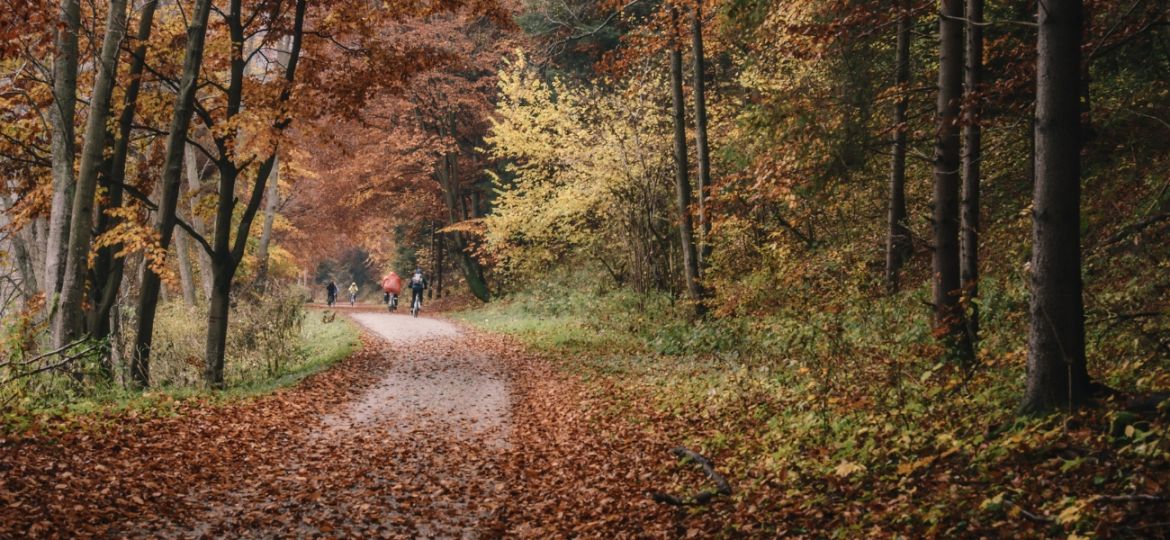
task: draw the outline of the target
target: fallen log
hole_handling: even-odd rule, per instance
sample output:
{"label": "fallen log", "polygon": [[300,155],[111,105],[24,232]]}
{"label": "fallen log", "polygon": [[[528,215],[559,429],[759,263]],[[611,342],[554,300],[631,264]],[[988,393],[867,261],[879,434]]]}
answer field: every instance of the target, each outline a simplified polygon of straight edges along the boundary
{"label": "fallen log", "polygon": [[681,497],[657,491],[649,492],[650,497],[656,502],[676,506],[693,506],[707,504],[717,496],[721,495],[728,496],[732,494],[732,489],[726,478],[715,470],[714,466],[710,460],[698,453],[681,446],[671,450],[672,454],[685,461],[690,461],[700,466],[704,472],[715,484],[714,488],[705,489],[689,497]]}

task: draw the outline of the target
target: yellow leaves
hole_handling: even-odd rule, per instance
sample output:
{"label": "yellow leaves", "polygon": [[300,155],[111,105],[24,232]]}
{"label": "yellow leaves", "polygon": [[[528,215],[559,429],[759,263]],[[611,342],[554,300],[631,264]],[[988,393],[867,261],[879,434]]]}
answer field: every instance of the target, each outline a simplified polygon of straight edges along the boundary
{"label": "yellow leaves", "polygon": [[846,460],[844,460],[834,468],[834,474],[841,478],[845,478],[857,473],[865,472],[867,469],[864,465]]}

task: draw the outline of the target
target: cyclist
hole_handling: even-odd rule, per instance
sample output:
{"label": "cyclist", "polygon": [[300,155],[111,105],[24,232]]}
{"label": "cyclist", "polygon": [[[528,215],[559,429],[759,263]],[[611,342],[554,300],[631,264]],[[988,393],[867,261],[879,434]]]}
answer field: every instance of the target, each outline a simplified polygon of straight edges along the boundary
{"label": "cyclist", "polygon": [[327,298],[327,305],[332,307],[336,300],[338,288],[334,281],[330,280],[326,286]]}
{"label": "cyclist", "polygon": [[421,309],[423,292],[427,287],[427,283],[421,267],[417,267],[414,272],[410,280],[409,285],[412,291],[412,311],[417,317],[417,309]]}
{"label": "cyclist", "polygon": [[389,310],[396,310],[398,297],[401,291],[401,280],[396,272],[391,271],[387,275],[383,277],[381,282],[384,293],[384,301],[387,305]]}
{"label": "cyclist", "polygon": [[358,294],[359,289],[355,282],[351,282],[351,284],[348,289],[351,307],[355,304],[356,300],[357,292]]}

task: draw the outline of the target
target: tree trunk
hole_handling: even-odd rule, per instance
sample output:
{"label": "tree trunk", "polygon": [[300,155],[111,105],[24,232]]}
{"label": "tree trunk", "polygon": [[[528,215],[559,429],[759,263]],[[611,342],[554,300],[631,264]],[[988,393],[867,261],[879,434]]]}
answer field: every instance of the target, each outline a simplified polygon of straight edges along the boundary
{"label": "tree trunk", "polygon": [[966,329],[969,338],[973,343],[978,340],[979,324],[979,308],[977,303],[979,278],[978,261],[981,167],[981,116],[983,56],[983,31],[982,27],[984,0],[967,0],[966,11],[967,20],[966,29],[965,81],[967,106],[963,124],[964,149],[962,167],[963,172],[961,214],[961,248],[960,277],[967,311],[965,315]]}
{"label": "tree trunk", "polygon": [[913,20],[911,0],[900,0],[897,36],[895,77],[899,95],[894,107],[893,124],[893,155],[891,164],[886,263],[886,278],[888,289],[895,293],[899,288],[899,272],[912,253],[911,237],[908,222],[905,192],[907,140],[907,112],[909,104],[910,58]]}
{"label": "tree trunk", "polygon": [[60,308],[54,321],[54,348],[60,348],[84,335],[84,317],[83,304],[93,226],[93,214],[99,171],[104,160],[108,131],[107,123],[110,113],[110,103],[117,70],[117,63],[122,41],[127,24],[127,0],[111,0],[99,60],[99,65],[92,93],[81,158],[80,171],[76,184],[68,236],[65,270],[62,282]]}
{"label": "tree trunk", "polygon": [[279,157],[275,155],[272,170],[267,181],[265,200],[264,218],[261,235],[257,251],[257,273],[255,283],[257,287],[263,288],[267,281],[269,265],[269,246],[271,241],[272,231],[279,199]]}
{"label": "tree trunk", "polygon": [[691,198],[685,128],[685,110],[682,79],[682,53],[679,47],[677,37],[677,11],[671,6],[670,11],[671,26],[670,31],[670,82],[671,86],[674,135],[674,159],[676,167],[676,202],[679,214],[679,225],[683,262],[683,271],[687,295],[695,305],[697,311],[702,312],[702,295],[699,283],[697,257],[694,239],[694,229],[690,210]]}
{"label": "tree trunk", "polygon": [[216,278],[210,298],[208,314],[208,325],[206,341],[204,377],[209,387],[216,388],[222,388],[224,384],[224,363],[230,308],[230,296],[231,282],[227,268],[222,268],[216,265]]}
{"label": "tree trunk", "polygon": [[938,335],[945,341],[949,351],[967,359],[968,344],[960,307],[959,197],[960,193],[960,131],[959,118],[962,94],[963,36],[961,20],[964,16],[962,0],[943,0],[940,21],[940,59],[937,111],[939,125],[936,140],[934,171],[934,208],[933,217],[934,239],[933,274],[934,319]]}
{"label": "tree trunk", "polygon": [[180,278],[181,287],[184,301],[187,305],[192,306],[196,305],[197,299],[196,289],[191,264],[187,239],[187,232],[183,231],[175,231],[175,248]]}
{"label": "tree trunk", "polygon": [[[184,158],[189,194],[198,194],[201,189],[202,183],[197,165],[194,147],[189,144],[185,146]],[[203,288],[203,298],[206,300],[210,298],[214,281],[211,257],[205,250],[201,249],[196,251],[200,277]],[[193,201],[191,207],[191,225],[198,233],[206,237],[208,233],[203,219],[199,214]]]}
{"label": "tree trunk", "polygon": [[51,128],[51,153],[53,188],[45,258],[45,276],[42,284],[51,310],[57,306],[59,293],[65,271],[67,243],[75,184],[74,170],[75,148],[75,119],[79,52],[78,47],[78,32],[80,28],[80,4],[78,0],[61,0],[56,34],[53,67],[53,90],[54,102],[49,112]]}
{"label": "tree trunk", "polygon": [[[118,133],[113,145],[113,152],[110,159],[107,182],[107,203],[110,208],[122,207],[123,191],[122,185],[125,181],[125,170],[142,76],[145,69],[147,46],[152,30],[154,16],[158,2],[150,1],[143,5],[136,36],[136,46],[133,52],[123,102],[123,107],[118,124]],[[103,263],[96,274],[105,278],[103,282],[94,284],[95,302],[90,311],[89,330],[95,338],[101,339],[109,335],[111,330],[111,313],[122,285],[125,268],[125,259],[116,255],[122,245],[104,247],[100,259]],[[104,214],[99,217],[99,231],[108,230],[118,224],[115,219]]]}
{"label": "tree trunk", "polygon": [[[167,138],[160,199],[155,226],[161,246],[165,251],[172,237],[175,224],[178,196],[181,187],[183,158],[186,137],[193,110],[198,75],[201,69],[206,30],[210,9],[210,0],[197,0],[187,32],[187,43],[182,77],[175,103],[175,109]],[[149,359],[153,336],[153,327],[160,282],[160,275],[148,269],[144,272],[139,295],[138,308],[139,316],[131,375],[136,385],[146,387],[149,383]]]}
{"label": "tree trunk", "polygon": [[1030,273],[1031,283],[1030,323],[1027,386],[1022,407],[1025,412],[1043,412],[1083,402],[1089,397],[1090,381],[1086,367],[1080,245],[1080,165],[1081,131],[1079,95],[1083,6],[1082,0],[1045,0],[1039,11],[1035,153],[1036,178],[1033,203],[1033,247]]}
{"label": "tree trunk", "polygon": [[[33,259],[28,247],[30,243],[28,239],[32,223],[19,230],[11,231],[7,238],[11,246],[12,256],[21,280],[19,288],[22,297],[26,302],[38,293],[38,288]],[[6,195],[0,195],[0,231],[10,226],[10,213],[13,203]]]}
{"label": "tree trunk", "polygon": [[692,40],[694,63],[693,69],[694,75],[695,128],[698,171],[697,182],[698,192],[699,246],[697,261],[697,275],[702,276],[709,258],[711,250],[710,240],[711,226],[706,205],[707,193],[710,189],[711,179],[707,123],[705,82],[706,74],[702,26],[702,0],[696,0],[692,29]]}

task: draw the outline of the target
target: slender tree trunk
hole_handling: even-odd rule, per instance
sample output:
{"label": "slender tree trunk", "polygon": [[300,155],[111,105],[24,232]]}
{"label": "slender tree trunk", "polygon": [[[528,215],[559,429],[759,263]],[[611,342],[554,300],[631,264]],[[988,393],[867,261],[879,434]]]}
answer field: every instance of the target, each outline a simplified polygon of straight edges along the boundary
{"label": "slender tree trunk", "polygon": [[934,230],[933,287],[935,310],[935,324],[951,352],[964,359],[968,358],[969,343],[966,339],[960,303],[959,201],[961,180],[960,171],[960,130],[959,119],[962,95],[963,37],[961,20],[964,16],[963,0],[942,0],[942,12],[940,18],[940,61],[937,110],[939,124],[936,136],[933,226]]}
{"label": "slender tree trunk", "polygon": [[674,157],[676,169],[676,199],[679,215],[679,225],[683,264],[683,271],[687,295],[695,305],[697,311],[702,312],[702,294],[699,283],[697,256],[694,239],[694,228],[690,211],[691,199],[691,187],[689,179],[685,126],[685,110],[682,77],[682,53],[678,44],[676,24],[677,20],[677,11],[671,6],[670,11],[671,26],[670,30],[670,82],[671,86],[674,134]]}
{"label": "slender tree trunk", "polygon": [[[22,297],[26,302],[38,293],[38,287],[33,258],[28,247],[30,243],[28,239],[32,223],[21,229],[13,231],[12,230],[7,239],[10,243],[15,266],[20,276],[21,281],[19,288]],[[10,213],[13,203],[7,196],[0,195],[0,230],[10,225]]]}
{"label": "slender tree trunk", "polygon": [[79,53],[78,46],[78,34],[80,27],[80,4],[78,0],[61,0],[56,31],[53,71],[53,90],[54,102],[49,112],[51,128],[51,155],[53,184],[54,190],[51,205],[45,259],[45,273],[43,285],[51,309],[56,308],[65,270],[67,245],[75,183],[74,171],[75,147],[75,118]]}
{"label": "slender tree trunk", "polygon": [[[184,159],[189,193],[194,195],[200,192],[202,184],[196,161],[195,151],[192,145],[188,144],[185,148]],[[211,295],[214,281],[211,257],[205,250],[201,249],[196,251],[199,265],[199,273],[203,289],[203,299],[208,300]],[[191,210],[191,225],[198,233],[206,237],[208,233],[204,222],[193,202]]]}
{"label": "slender tree trunk", "polygon": [[1033,246],[1030,272],[1031,294],[1027,387],[1022,406],[1025,412],[1043,412],[1083,402],[1088,398],[1091,384],[1086,366],[1082,288],[1080,234],[1081,130],[1079,98],[1083,20],[1082,0],[1045,0],[1039,11],[1035,153],[1036,178],[1033,203]]}
{"label": "slender tree trunk", "polygon": [[912,253],[911,236],[908,224],[905,190],[907,141],[907,112],[909,104],[910,59],[913,19],[910,0],[900,0],[897,35],[895,81],[899,89],[899,96],[895,104],[893,113],[893,153],[891,165],[886,263],[886,278],[888,289],[895,293],[899,287],[899,272]]}
{"label": "slender tree trunk", "polygon": [[272,231],[279,199],[279,157],[275,156],[271,174],[267,181],[265,201],[264,218],[261,235],[257,252],[257,267],[256,286],[263,288],[267,282],[269,266],[269,247],[272,235]]}
{"label": "slender tree trunk", "polygon": [[697,0],[692,23],[692,40],[694,63],[693,69],[694,75],[695,127],[698,171],[697,182],[698,192],[699,246],[697,261],[697,274],[703,276],[711,251],[710,239],[711,225],[706,202],[711,183],[711,172],[709,152],[706,105],[706,68],[703,38],[702,11],[702,0]]}
{"label": "slender tree trunk", "polygon": [[61,290],[61,300],[54,326],[54,347],[58,348],[82,336],[84,332],[83,304],[93,226],[93,212],[99,172],[104,160],[108,131],[107,122],[110,112],[110,103],[117,70],[118,58],[127,23],[127,0],[111,0],[90,106],[81,158],[80,173],[77,180],[72,208],[65,268]]}
{"label": "slender tree trunk", "polygon": [[436,267],[437,265],[437,288],[436,293],[439,298],[442,298],[444,289],[444,255],[446,251],[446,243],[444,235],[438,235],[438,249]]}
{"label": "slender tree trunk", "polygon": [[187,305],[192,306],[196,305],[197,297],[195,285],[191,265],[187,235],[188,233],[184,231],[175,231],[175,248],[180,278],[181,287],[184,301]]}
{"label": "slender tree trunk", "polygon": [[[136,45],[132,55],[121,113],[106,180],[108,206],[113,209],[123,205],[123,190],[122,185],[125,181],[125,172],[137,103],[144,71],[148,42],[152,31],[154,15],[158,4],[158,0],[150,0],[142,6],[136,37]],[[96,301],[91,310],[89,327],[95,338],[102,339],[109,335],[111,330],[111,311],[116,302],[122,283],[125,270],[125,260],[115,254],[121,249],[120,245],[104,247],[100,259],[105,262],[98,275],[104,276],[104,282],[94,284]],[[103,215],[99,217],[99,230],[104,231],[117,225],[115,218]]]}
{"label": "slender tree trunk", "polygon": [[[450,224],[456,223],[467,219],[466,209],[463,203],[463,195],[457,169],[457,154],[448,153],[442,157],[441,171],[439,175],[448,211]],[[467,252],[468,244],[463,234],[458,231],[452,234],[454,244],[453,249],[463,271],[464,276],[473,295],[482,301],[487,302],[490,298],[490,291],[487,284],[482,267],[476,259]],[[440,128],[439,136],[449,135],[455,137],[453,115],[446,120],[453,127],[449,131],[445,128]]]}
{"label": "slender tree trunk", "polygon": [[973,343],[978,340],[979,326],[978,287],[979,280],[978,257],[980,218],[981,148],[981,116],[983,56],[983,31],[982,27],[984,0],[966,0],[966,50],[965,63],[966,111],[963,124],[964,149],[962,166],[963,174],[961,212],[961,248],[960,275],[967,311],[965,319],[968,337]]}
{"label": "slender tree trunk", "polygon": [[[175,224],[178,196],[181,187],[183,156],[188,128],[193,112],[198,75],[201,69],[206,30],[210,9],[210,0],[196,0],[188,30],[183,72],[167,139],[160,198],[155,227],[164,251],[169,245]],[[153,338],[153,328],[160,283],[160,275],[148,269],[143,275],[138,304],[138,323],[131,375],[136,385],[146,387],[149,383],[149,359]]]}
{"label": "slender tree trunk", "polygon": [[216,277],[209,303],[208,318],[208,326],[206,344],[206,363],[204,377],[209,387],[220,388],[224,386],[224,362],[229,318],[231,281],[228,276],[231,272],[216,265]]}

